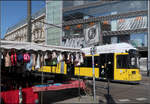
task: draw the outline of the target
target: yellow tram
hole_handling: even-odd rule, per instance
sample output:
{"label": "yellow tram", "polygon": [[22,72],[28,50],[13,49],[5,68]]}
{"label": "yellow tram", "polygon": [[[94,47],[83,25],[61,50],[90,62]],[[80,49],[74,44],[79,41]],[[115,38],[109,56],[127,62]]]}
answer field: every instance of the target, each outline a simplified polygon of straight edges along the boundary
{"label": "yellow tram", "polygon": [[[120,43],[118,44],[106,45],[100,46],[96,46],[96,54],[94,55],[95,77],[97,79],[105,79],[110,78],[111,80],[120,81],[135,82],[139,82],[142,78],[140,73],[138,57],[138,53],[136,49],[137,48],[135,48],[129,44],[125,43]],[[70,74],[71,76],[72,77],[79,76],[82,78],[92,78],[93,76],[92,60],[92,56],[90,53],[90,48],[85,48],[81,49],[85,54],[84,63],[83,63],[79,66],[75,66],[71,67],[70,71],[68,71],[68,66],[64,61],[59,63],[55,65],[49,66],[45,66],[41,67],[38,71],[42,72],[46,72],[56,74],[62,74],[66,75]]]}

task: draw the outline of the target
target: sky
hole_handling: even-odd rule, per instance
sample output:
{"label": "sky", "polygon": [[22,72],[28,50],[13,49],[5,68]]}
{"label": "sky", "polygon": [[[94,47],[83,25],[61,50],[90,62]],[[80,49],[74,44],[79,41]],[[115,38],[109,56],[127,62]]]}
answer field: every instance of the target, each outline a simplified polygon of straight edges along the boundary
{"label": "sky", "polygon": [[[2,0],[1,3],[1,38],[4,38],[4,35],[9,27],[13,26],[22,20],[24,20],[27,16],[27,0],[16,0],[18,1],[10,0]],[[45,3],[44,0],[31,0],[32,2],[32,14],[33,14],[39,10],[45,7]]]}

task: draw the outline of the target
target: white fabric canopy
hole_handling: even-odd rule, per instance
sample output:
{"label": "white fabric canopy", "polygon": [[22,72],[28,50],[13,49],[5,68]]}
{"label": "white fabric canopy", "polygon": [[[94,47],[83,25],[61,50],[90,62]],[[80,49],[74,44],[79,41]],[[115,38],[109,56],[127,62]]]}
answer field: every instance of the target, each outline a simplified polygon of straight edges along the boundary
{"label": "white fabric canopy", "polygon": [[53,51],[51,50],[63,51],[78,52],[80,51],[80,48],[72,48],[60,46],[49,45],[45,45],[33,43],[27,42],[23,42],[9,41],[1,40],[1,46],[0,47],[4,49],[14,49],[12,48],[20,50],[22,49],[29,50],[39,51],[38,50],[44,51],[48,50]]}

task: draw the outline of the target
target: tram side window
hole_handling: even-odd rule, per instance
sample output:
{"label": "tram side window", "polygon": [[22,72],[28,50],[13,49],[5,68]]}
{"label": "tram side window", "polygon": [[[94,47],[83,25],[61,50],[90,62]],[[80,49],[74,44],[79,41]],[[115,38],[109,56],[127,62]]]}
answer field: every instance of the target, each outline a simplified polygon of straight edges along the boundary
{"label": "tram side window", "polygon": [[130,68],[138,68],[138,62],[137,57],[133,56],[134,57],[130,57],[130,59],[129,64]]}
{"label": "tram side window", "polygon": [[85,57],[84,59],[84,63],[80,65],[82,66],[80,67],[92,67],[92,57]]}
{"label": "tram side window", "polygon": [[[82,66],[80,67],[92,67],[92,57],[90,56],[91,57],[87,57],[84,59],[84,63],[80,65]],[[95,67],[98,67],[98,56],[94,56],[94,61]]]}
{"label": "tram side window", "polygon": [[118,55],[117,58],[117,68],[128,68],[128,55]]}

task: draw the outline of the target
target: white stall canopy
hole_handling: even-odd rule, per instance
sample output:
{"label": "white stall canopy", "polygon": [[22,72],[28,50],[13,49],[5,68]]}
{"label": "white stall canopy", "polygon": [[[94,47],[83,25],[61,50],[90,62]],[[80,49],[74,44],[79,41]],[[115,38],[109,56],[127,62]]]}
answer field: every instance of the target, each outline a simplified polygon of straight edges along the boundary
{"label": "white stall canopy", "polygon": [[39,50],[44,51],[48,50],[53,51],[51,50],[63,51],[78,52],[80,52],[80,48],[72,48],[60,46],[49,45],[45,45],[33,43],[27,42],[23,42],[9,41],[2,40],[0,41],[1,43],[1,47],[0,45],[1,49],[16,49],[21,50],[22,49],[27,50],[31,50],[38,51]]}

